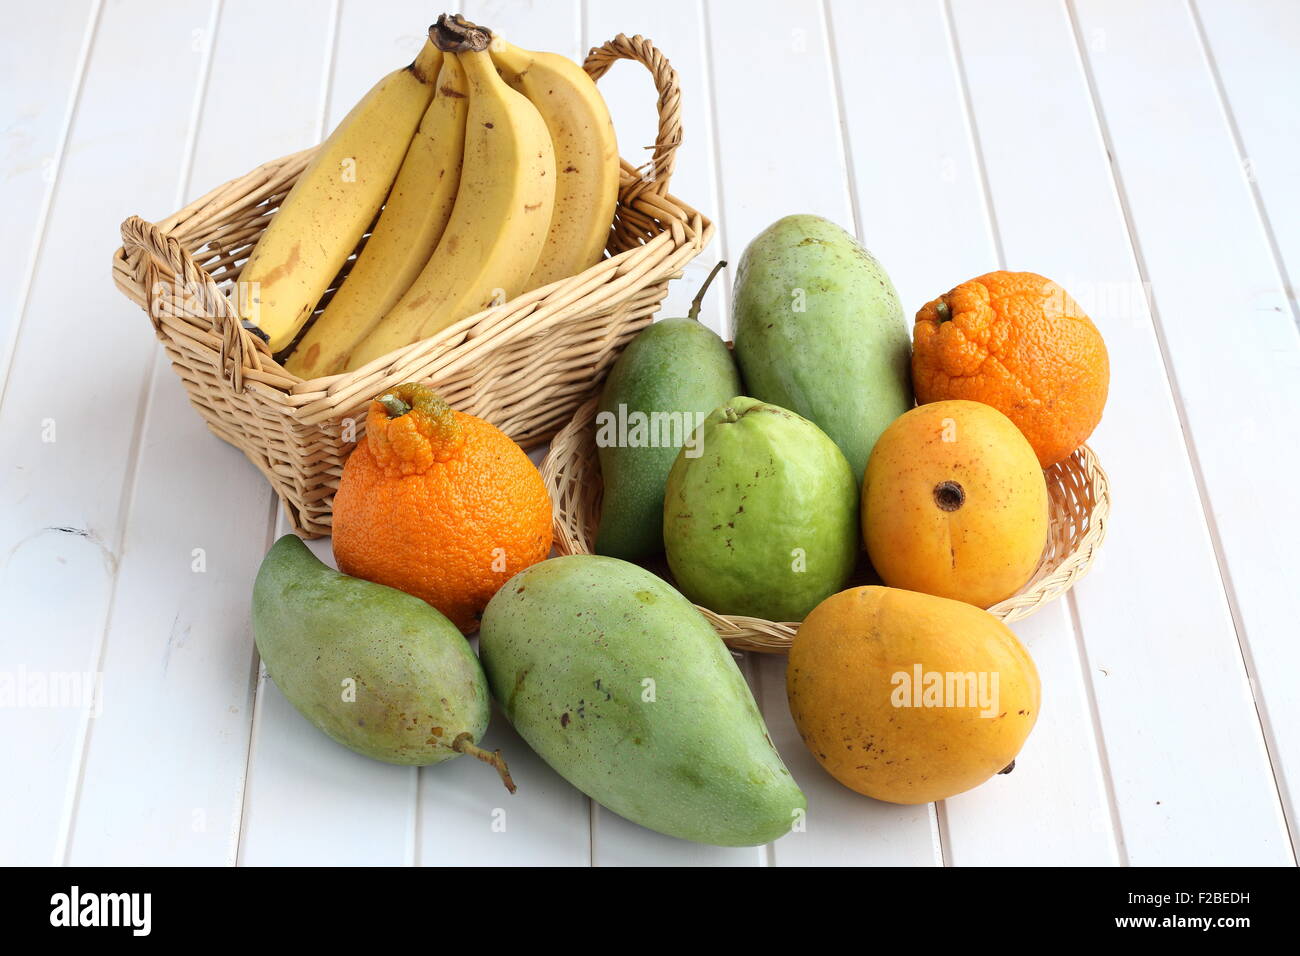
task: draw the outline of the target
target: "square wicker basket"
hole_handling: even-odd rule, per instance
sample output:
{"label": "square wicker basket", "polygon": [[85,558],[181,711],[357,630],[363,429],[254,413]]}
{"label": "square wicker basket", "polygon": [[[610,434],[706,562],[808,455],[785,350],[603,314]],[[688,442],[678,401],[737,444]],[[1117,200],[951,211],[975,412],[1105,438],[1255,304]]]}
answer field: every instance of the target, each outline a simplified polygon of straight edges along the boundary
{"label": "square wicker basket", "polygon": [[[583,66],[597,81],[617,59],[635,60],[651,71],[658,93],[658,132],[652,160],[642,170],[623,160],[619,196],[605,258],[592,268],[460,321],[431,338],[403,348],[350,373],[302,381],[277,363],[262,339],[242,326],[227,295],[253,246],[315,150],[309,150],[270,162],[216,189],[156,225],[134,216],[122,225],[123,245],[113,255],[113,278],[120,289],[146,311],[192,403],[216,435],[241,449],[274,487],[296,531],[307,538],[330,534],[332,501],[345,460],[363,431],[366,405],[386,389],[406,381],[429,381],[454,407],[492,422],[525,448],[547,441],[564,425],[634,334],[651,321],[669,284],[712,238],[712,222],[667,192],[680,136],[680,89],[676,72],[648,39],[621,35],[590,53]],[[348,272],[346,265],[318,306],[321,310]]]}

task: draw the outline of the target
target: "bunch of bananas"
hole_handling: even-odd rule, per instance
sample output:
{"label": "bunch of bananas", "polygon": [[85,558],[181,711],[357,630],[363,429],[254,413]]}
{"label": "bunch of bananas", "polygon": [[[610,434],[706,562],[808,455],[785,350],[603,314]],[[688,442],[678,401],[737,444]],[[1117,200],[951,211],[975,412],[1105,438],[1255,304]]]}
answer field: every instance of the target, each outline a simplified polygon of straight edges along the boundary
{"label": "bunch of bananas", "polygon": [[[241,274],[237,307],[246,323],[259,329],[290,371],[306,379],[352,370],[526,291],[580,272],[600,260],[613,218],[619,178],[618,153],[610,114],[592,79],[578,65],[558,54],[522,50],[459,16],[442,15],[413,64],[386,76],[354,107],[317,152],[256,244]],[[370,236],[326,308],[308,325],[320,300],[372,224]]]}

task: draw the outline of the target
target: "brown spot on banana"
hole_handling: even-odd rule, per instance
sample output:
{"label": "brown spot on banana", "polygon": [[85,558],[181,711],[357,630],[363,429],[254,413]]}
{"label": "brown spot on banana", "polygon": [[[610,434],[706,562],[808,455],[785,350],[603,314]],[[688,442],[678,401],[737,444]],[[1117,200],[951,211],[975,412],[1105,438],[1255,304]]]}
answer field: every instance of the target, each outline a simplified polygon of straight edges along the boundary
{"label": "brown spot on banana", "polygon": [[263,286],[270,286],[293,272],[300,260],[300,243],[295,242],[286,261],[268,272],[260,281]]}

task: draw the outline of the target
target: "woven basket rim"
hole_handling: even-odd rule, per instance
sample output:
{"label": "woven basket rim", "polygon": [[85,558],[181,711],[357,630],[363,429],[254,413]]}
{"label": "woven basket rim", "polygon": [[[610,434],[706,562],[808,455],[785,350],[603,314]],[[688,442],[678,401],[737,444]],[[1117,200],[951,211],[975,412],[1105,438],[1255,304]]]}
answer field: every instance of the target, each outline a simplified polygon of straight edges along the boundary
{"label": "woven basket rim", "polygon": [[[1045,565],[1048,550],[1028,583],[1017,594],[986,609],[1006,624],[1027,617],[1068,591],[1088,572],[1105,537],[1110,507],[1109,480],[1095,452],[1085,442],[1064,461],[1044,471],[1049,483],[1070,463],[1085,477],[1092,506],[1086,511],[1086,529],[1073,548],[1049,570]],[[595,393],[578,407],[569,423],[555,435],[540,470],[553,504],[553,531],[556,548],[563,555],[592,553],[588,542],[575,534],[567,521],[566,505],[575,493],[585,490],[591,496],[591,488],[579,489],[567,470],[576,454],[582,453],[591,437],[599,395]],[[771,653],[786,653],[797,631],[800,622],[777,622],[745,616],[719,614],[706,607],[695,605],[725,642],[734,649]],[[592,454],[584,467],[594,469],[599,479],[599,460]]]}

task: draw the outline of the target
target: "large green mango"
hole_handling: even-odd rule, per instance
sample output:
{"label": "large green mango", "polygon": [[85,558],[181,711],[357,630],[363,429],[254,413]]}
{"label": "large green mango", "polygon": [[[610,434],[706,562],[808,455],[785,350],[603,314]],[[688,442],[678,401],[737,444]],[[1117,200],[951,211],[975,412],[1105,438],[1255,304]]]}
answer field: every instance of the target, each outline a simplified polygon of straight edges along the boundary
{"label": "large green mango", "polygon": [[897,293],[884,269],[854,238],[834,223],[813,215],[792,215],[779,220],[751,241],[740,262],[733,297],[734,350],[751,396],[788,409],[813,421],[842,449],[860,485],[871,449],[887,425],[914,405],[910,376],[909,331]]}
{"label": "large green mango", "polygon": [[776,751],[748,687],[729,651],[697,609],[661,579],[636,565],[604,556],[576,555],[541,562],[515,575],[491,600],[481,622],[480,651],[493,694],[520,735],[551,767],[600,804],[641,825],[677,837],[713,845],[738,846],[764,844],[788,832],[807,804]]}
{"label": "large green mango", "polygon": [[301,540],[291,534],[279,539],[265,557],[254,584],[252,615],[256,644],[269,676],[303,716],[336,741],[361,754],[394,764],[429,765],[475,750],[490,721],[490,700],[484,674],[474,653],[456,626],[424,601],[395,589],[341,574],[320,562]]}

